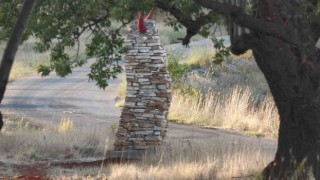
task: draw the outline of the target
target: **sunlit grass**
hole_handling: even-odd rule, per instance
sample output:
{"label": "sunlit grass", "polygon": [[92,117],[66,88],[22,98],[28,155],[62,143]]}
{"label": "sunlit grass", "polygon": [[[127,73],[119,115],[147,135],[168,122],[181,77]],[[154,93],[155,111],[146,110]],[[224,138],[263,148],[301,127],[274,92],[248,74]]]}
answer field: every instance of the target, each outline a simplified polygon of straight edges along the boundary
{"label": "sunlit grass", "polygon": [[278,113],[272,98],[268,97],[259,103],[261,104],[255,106],[253,100],[251,99],[252,95],[248,89],[241,89],[237,87],[224,96],[222,96],[218,93],[212,92],[208,94],[194,96],[186,95],[178,91],[174,92],[171,105],[169,112],[169,119],[182,123],[227,128],[241,131],[245,131],[274,136],[277,136],[278,126],[279,128]]}
{"label": "sunlit grass", "polygon": [[117,107],[123,107],[125,103],[126,90],[127,86],[127,81],[124,79],[121,83],[118,88],[118,102],[116,104]]}
{"label": "sunlit grass", "polygon": [[184,63],[190,65],[194,65],[199,67],[203,67],[208,66],[212,64],[215,53],[214,51],[204,50],[198,50],[194,51],[191,51],[189,55],[185,60],[180,63]]}
{"label": "sunlit grass", "polygon": [[73,129],[73,121],[72,121],[68,118],[63,118],[60,123],[59,122],[58,129],[59,133],[67,133],[72,131]]}
{"label": "sunlit grass", "polygon": [[94,129],[89,127],[83,128],[75,128],[72,119],[62,119],[59,125],[54,128],[45,128],[31,122],[17,117],[13,119],[9,116],[5,118],[5,125],[3,130],[0,135],[0,152],[1,156],[0,159],[12,161],[28,161],[26,162],[37,160],[59,160],[91,158],[100,158],[103,153],[105,145],[105,139],[100,139],[104,137],[104,132],[98,132]]}
{"label": "sunlit grass", "polygon": [[230,179],[235,178],[254,179],[271,160],[274,157],[275,149],[264,149],[254,144],[246,144],[242,142],[233,143],[228,139],[221,138],[218,140],[205,139],[173,141],[169,142],[164,146],[153,153],[146,154],[142,159],[136,162],[116,164],[109,164],[101,169],[98,167],[89,167],[85,168],[79,167],[72,170],[67,173],[61,174],[64,169],[60,168],[52,169],[51,174],[58,179],[63,177],[66,178],[74,178],[97,179],[104,178],[113,180],[132,179],[173,179]]}
{"label": "sunlit grass", "polygon": [[[271,160],[274,157],[275,149],[274,145],[265,149],[265,144],[253,143],[246,141],[232,139],[222,136],[219,138],[199,138],[190,136],[190,138],[179,139],[167,137],[165,143],[155,151],[149,152],[140,160],[131,163],[111,164],[87,166],[75,166],[71,169],[67,167],[51,166],[46,175],[52,179],[102,179],[164,179],[230,179],[236,177],[242,177],[245,179],[254,179]],[[75,127],[68,133],[61,133],[57,128],[49,129],[45,129],[26,120],[17,118],[11,121],[6,117],[6,124],[4,130],[0,136],[0,161],[5,162],[58,161],[66,161],[70,160],[85,161],[108,158],[104,153],[108,148],[112,148],[111,142],[113,142],[114,135],[104,136],[89,127],[83,129],[79,129]],[[62,122],[59,127],[70,127],[69,119]],[[4,173],[9,176],[13,176],[17,175],[7,169]],[[112,124],[110,128],[110,132],[115,133],[116,124]],[[15,125],[8,129],[9,121]],[[105,137],[108,141],[100,138]]]}

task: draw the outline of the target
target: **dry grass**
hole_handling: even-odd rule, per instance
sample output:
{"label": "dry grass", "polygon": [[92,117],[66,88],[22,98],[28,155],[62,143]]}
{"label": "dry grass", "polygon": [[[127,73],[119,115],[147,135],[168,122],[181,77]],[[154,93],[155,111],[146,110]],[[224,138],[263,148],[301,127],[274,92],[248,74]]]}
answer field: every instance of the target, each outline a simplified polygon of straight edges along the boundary
{"label": "dry grass", "polygon": [[[190,146],[177,146],[162,152],[160,156],[154,157],[148,156],[144,158],[142,163],[125,165],[113,165],[110,169],[109,179],[123,179],[124,176],[127,179],[230,179],[234,177],[252,176],[252,178],[264,168],[273,157],[273,153],[261,153],[261,151],[257,151],[240,148],[231,150],[232,148],[228,149],[226,145],[220,144],[214,144],[211,142],[202,141],[201,144],[197,143],[190,143]],[[211,146],[205,145],[205,143],[211,144]],[[265,158],[261,158],[262,155]]]}
{"label": "dry grass", "polygon": [[[202,92],[213,91],[225,94],[232,90],[235,86],[239,86],[244,89],[248,88],[257,99],[257,100],[266,98],[264,97],[269,93],[269,88],[264,76],[261,72],[254,60],[250,52],[249,52],[240,57],[236,57],[232,56],[220,65],[212,64],[209,66],[203,67],[202,65],[201,71],[194,71],[188,74],[188,76],[183,81],[189,84],[193,87],[202,91]],[[182,62],[188,62],[189,60],[194,58],[191,56]],[[205,60],[209,56],[203,56]]]}
{"label": "dry grass", "polygon": [[[141,179],[230,179],[234,177],[240,177],[253,178],[271,161],[274,156],[275,150],[273,146],[267,148],[265,144],[256,144],[249,141],[233,140],[220,138],[208,139],[172,139],[169,137],[165,145],[155,151],[145,155],[142,159],[134,163],[116,164],[109,164],[101,168],[100,166],[84,167],[80,166],[71,168],[51,167],[47,175],[53,179]],[[87,129],[83,131],[78,129],[70,128],[71,120],[63,120],[60,125],[53,129],[45,129],[26,120],[16,118],[8,123],[6,116],[6,126],[0,138],[0,153],[2,162],[18,161],[20,162],[62,160],[82,160],[96,158],[101,159],[105,149],[112,146],[104,141],[101,137],[107,138],[99,134],[93,130]],[[10,171],[7,167],[5,171],[1,172],[10,176],[15,175],[16,171]],[[68,129],[67,133],[58,131],[62,128]]]}
{"label": "dry grass", "polygon": [[51,160],[81,159],[86,158],[101,158],[102,155],[105,148],[105,142],[106,136],[103,132],[99,132],[89,127],[81,129],[79,128],[75,129],[71,120],[69,119],[62,120],[58,126],[53,128],[44,128],[27,120],[17,117],[16,118],[6,117],[5,120],[5,125],[3,130],[0,135],[0,149],[1,159],[7,159],[17,161]]}
{"label": "dry grass", "polygon": [[274,155],[274,150],[268,150],[257,147],[253,144],[234,144],[226,143],[226,140],[222,139],[218,140],[211,140],[206,139],[199,141],[200,140],[177,141],[168,143],[166,146],[153,153],[148,154],[138,162],[134,163],[108,165],[100,169],[99,167],[93,168],[82,168],[69,170],[68,175],[64,169],[58,168],[51,171],[52,175],[58,179],[62,177],[69,179],[71,177],[75,179],[83,178],[88,179],[106,178],[111,180],[134,179],[150,179],[154,180],[161,179],[231,179],[235,177],[244,177],[244,179],[254,179],[258,174],[272,159]]}
{"label": "dry grass", "polygon": [[223,97],[218,93],[212,92],[205,95],[185,95],[178,91],[174,92],[170,110],[169,111],[169,119],[184,123],[220,127],[232,129],[276,136],[278,128],[278,114],[274,104],[273,99],[269,97],[256,106],[251,98],[252,96],[251,90],[243,89],[237,87]]}
{"label": "dry grass", "polygon": [[125,78],[119,86],[118,89],[118,102],[116,104],[117,107],[123,107],[125,103],[126,91],[127,86],[127,82]]}
{"label": "dry grass", "polygon": [[72,131],[73,129],[73,121],[68,118],[63,118],[65,119],[62,119],[58,126],[58,132],[61,133],[68,133]]}
{"label": "dry grass", "polygon": [[212,64],[213,58],[215,54],[215,52],[214,51],[204,50],[200,50],[200,49],[196,51],[191,51],[189,55],[183,63],[190,65],[196,65],[194,66],[204,67],[208,66]]}
{"label": "dry grass", "polygon": [[[19,79],[32,74],[36,72],[36,67],[41,64],[48,64],[49,62],[49,53],[36,53],[33,49],[34,39],[31,39],[21,45],[18,50],[16,56],[14,64],[10,74],[9,80],[11,81]],[[3,43],[4,44],[0,44],[0,56],[2,59],[3,52],[5,48],[5,44]]]}

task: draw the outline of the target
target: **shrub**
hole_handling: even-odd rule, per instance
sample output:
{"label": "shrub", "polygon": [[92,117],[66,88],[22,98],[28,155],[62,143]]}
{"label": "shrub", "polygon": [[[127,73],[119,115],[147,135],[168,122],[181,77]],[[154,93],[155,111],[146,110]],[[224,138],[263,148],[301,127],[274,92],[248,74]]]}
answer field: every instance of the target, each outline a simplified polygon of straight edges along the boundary
{"label": "shrub", "polygon": [[168,55],[168,66],[171,78],[174,83],[178,81],[183,77],[189,72],[194,69],[194,67],[193,65],[189,65],[184,63],[180,63],[181,59],[183,59],[183,56],[180,54],[173,54],[173,52],[169,52]]}

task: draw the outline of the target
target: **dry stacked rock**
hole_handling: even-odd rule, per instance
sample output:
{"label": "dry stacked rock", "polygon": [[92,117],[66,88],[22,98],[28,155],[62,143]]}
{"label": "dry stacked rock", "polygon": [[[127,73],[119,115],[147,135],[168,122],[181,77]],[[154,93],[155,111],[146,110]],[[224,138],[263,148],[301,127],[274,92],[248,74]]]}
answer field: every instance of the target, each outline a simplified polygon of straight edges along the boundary
{"label": "dry stacked rock", "polygon": [[146,150],[161,144],[162,140],[165,136],[167,130],[168,122],[167,117],[169,106],[171,99],[171,82],[167,66],[166,54],[164,49],[160,42],[160,38],[155,25],[155,21],[150,20],[146,20],[147,33],[141,34],[139,33],[135,24],[132,25],[128,37],[128,41],[127,45],[128,51],[125,58],[125,66],[127,85],[127,92],[124,107],[122,111],[119,127],[116,135],[115,150],[120,153],[138,154]]}

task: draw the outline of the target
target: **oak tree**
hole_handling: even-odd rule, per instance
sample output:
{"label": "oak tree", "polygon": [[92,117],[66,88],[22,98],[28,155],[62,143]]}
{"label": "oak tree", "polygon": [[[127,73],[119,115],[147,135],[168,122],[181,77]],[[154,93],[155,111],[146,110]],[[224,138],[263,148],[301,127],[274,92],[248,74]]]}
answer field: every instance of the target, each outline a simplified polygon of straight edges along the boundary
{"label": "oak tree", "polygon": [[307,179],[312,173],[315,179],[320,179],[320,93],[319,85],[320,75],[320,50],[315,46],[320,36],[319,2],[315,0],[263,0],[251,1],[250,11],[229,4],[217,1],[195,0],[198,5],[218,13],[228,18],[233,22],[246,28],[250,29],[250,33],[244,33],[236,39],[233,39],[231,49],[233,53],[239,55],[250,49],[252,50],[255,60],[265,77],[267,81],[279,112],[280,118],[280,125],[277,152],[275,158],[263,172],[264,179],[290,179],[288,178]]}

